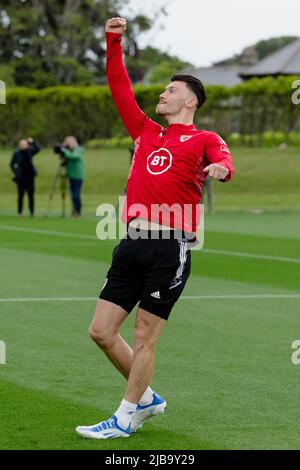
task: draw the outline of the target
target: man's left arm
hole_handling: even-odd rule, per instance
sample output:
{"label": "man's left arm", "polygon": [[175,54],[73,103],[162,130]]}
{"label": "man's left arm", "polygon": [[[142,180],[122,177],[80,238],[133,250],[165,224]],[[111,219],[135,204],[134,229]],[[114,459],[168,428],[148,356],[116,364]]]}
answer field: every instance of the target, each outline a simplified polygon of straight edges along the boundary
{"label": "man's left arm", "polygon": [[209,163],[203,170],[207,175],[215,179],[225,182],[229,181],[232,178],[234,171],[233,161],[228,147],[225,141],[218,135],[216,133],[210,132],[207,136],[205,147],[205,152],[206,158]]}
{"label": "man's left arm", "polygon": [[35,155],[36,154],[40,151],[40,147],[37,142],[35,142],[33,138],[29,137],[27,140],[30,145],[30,150],[31,156]]}

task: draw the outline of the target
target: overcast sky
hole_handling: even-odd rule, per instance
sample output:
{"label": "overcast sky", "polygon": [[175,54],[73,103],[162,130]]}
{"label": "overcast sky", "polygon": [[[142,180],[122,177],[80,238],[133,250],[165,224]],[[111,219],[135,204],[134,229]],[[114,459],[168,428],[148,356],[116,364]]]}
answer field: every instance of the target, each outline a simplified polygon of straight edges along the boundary
{"label": "overcast sky", "polygon": [[[207,66],[219,60],[227,58],[259,40],[284,35],[291,35],[300,36],[300,0],[181,0],[166,0],[168,4],[167,8],[168,16],[161,19],[165,29],[161,30],[155,27],[152,33],[144,35],[140,42],[142,46],[150,44],[191,63],[198,66]],[[153,7],[161,3],[155,0],[130,0],[130,6],[148,14],[153,12]]]}

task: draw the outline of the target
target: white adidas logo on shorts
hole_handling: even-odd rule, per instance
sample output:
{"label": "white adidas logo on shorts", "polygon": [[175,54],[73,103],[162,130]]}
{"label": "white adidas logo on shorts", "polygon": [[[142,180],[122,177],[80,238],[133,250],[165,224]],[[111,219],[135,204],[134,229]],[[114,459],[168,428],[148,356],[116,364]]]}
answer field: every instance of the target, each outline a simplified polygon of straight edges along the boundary
{"label": "white adidas logo on shorts", "polygon": [[152,297],[159,299],[162,298],[160,296],[160,292],[158,291],[155,292],[150,294]]}

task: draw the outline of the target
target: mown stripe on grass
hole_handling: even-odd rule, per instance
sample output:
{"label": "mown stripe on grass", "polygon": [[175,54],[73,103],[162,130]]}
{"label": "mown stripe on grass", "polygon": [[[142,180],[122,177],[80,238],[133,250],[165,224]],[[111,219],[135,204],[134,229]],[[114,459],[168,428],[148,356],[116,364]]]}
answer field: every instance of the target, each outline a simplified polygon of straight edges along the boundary
{"label": "mown stripe on grass", "polygon": [[166,419],[154,420],[143,427],[143,430],[132,434],[129,439],[114,439],[104,440],[82,439],[75,432],[75,427],[82,423],[93,423],[102,418],[108,417],[111,410],[88,406],[62,397],[50,390],[48,392],[27,387],[12,382],[2,381],[1,386],[1,398],[6,405],[0,409],[1,424],[5,427],[5,432],[1,433],[0,440],[0,450],[7,450],[48,450],[111,450],[115,451],[122,450],[137,450],[146,449],[150,450],[185,449],[189,450],[196,449],[212,449],[225,448],[225,446],[214,441],[210,442],[200,438],[201,433],[198,429],[194,436],[174,428],[168,428]]}
{"label": "mown stripe on grass", "polygon": [[[198,251],[201,252],[210,254],[218,254],[227,256],[242,257],[256,259],[260,259],[265,260],[300,264],[300,259],[298,258],[285,257],[275,256],[244,252],[228,250],[210,249],[205,248]],[[95,236],[65,232],[48,230],[40,229],[34,229],[24,228],[6,225],[0,225],[0,230],[7,231],[14,231],[28,233],[34,233],[44,235],[56,236],[89,240],[97,241],[97,237]],[[107,240],[101,240],[102,242]]]}

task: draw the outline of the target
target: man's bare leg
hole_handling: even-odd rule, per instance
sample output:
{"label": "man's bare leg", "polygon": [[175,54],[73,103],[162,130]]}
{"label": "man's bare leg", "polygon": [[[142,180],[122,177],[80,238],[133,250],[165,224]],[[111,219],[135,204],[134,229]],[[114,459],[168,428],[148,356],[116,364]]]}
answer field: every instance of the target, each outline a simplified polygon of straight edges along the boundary
{"label": "man's bare leg", "polygon": [[147,388],[151,381],[154,368],[154,363],[155,351],[159,336],[165,323],[165,320],[142,309],[138,308],[136,317],[136,321],[134,335],[134,339],[133,358],[124,399],[131,403],[138,403],[141,397]]}
{"label": "man's bare leg", "polygon": [[[128,437],[132,431],[139,429],[148,417],[164,412],[166,403],[163,399],[153,392],[149,386],[154,367],[154,356],[158,339],[165,322],[166,321],[140,308],[137,311],[134,338],[134,352],[119,334],[119,329],[128,314],[125,310],[110,302],[100,299],[97,304],[93,321],[90,328],[90,336],[105,353],[109,359],[128,381],[125,395],[118,409],[110,419],[93,426],[79,426],[75,429],[82,437],[105,438],[111,433],[116,437]],[[137,405],[141,397],[150,396],[156,399],[150,404],[151,412],[147,410],[138,411]],[[132,428],[129,426],[132,420]]]}
{"label": "man's bare leg", "polygon": [[133,356],[133,352],[131,348],[121,336],[119,330],[122,324],[129,314],[124,309],[117,305],[103,299],[99,299],[97,303],[93,320],[89,332],[92,339],[106,355],[112,363],[128,381],[129,376],[132,364]]}
{"label": "man's bare leg", "polygon": [[[164,320],[144,310],[139,308],[137,312],[136,318],[134,338],[134,343],[135,353],[118,332],[122,324],[129,314],[119,306],[100,298],[97,303],[93,320],[89,332],[91,337],[121,374],[128,380],[132,369],[133,361],[135,361],[135,367],[130,382],[127,387],[125,397],[128,401],[135,400],[131,403],[137,403],[147,388],[150,382],[154,365],[154,357],[155,349],[160,332],[165,322]],[[146,366],[142,363],[146,360]],[[135,397],[140,394],[138,399]],[[136,380],[139,382],[135,385]]]}

